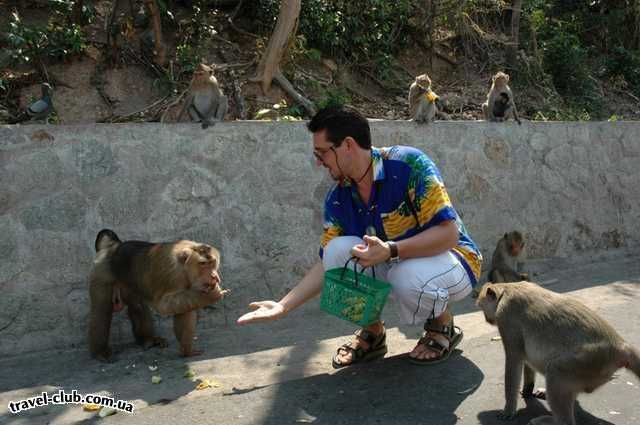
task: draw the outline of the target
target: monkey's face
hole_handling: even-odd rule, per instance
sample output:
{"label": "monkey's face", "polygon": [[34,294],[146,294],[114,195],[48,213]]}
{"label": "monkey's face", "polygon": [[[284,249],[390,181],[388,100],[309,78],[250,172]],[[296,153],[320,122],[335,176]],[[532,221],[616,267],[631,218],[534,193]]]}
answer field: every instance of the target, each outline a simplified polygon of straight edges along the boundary
{"label": "monkey's face", "polygon": [[421,88],[426,91],[430,90],[431,86],[431,81],[427,74],[423,74],[421,75],[416,77],[415,81],[417,85]]}
{"label": "monkey's face", "polygon": [[507,86],[509,80],[509,76],[506,74],[502,73],[498,73],[493,78],[493,82],[495,87],[503,87]]}
{"label": "monkey's face", "polygon": [[202,290],[208,292],[215,289],[220,283],[221,279],[218,271],[220,259],[220,255],[218,251],[211,246],[204,244],[194,244],[192,247],[188,247],[178,255],[179,262],[183,264],[189,277],[191,286]]}
{"label": "monkey's face", "polygon": [[496,314],[498,302],[499,297],[497,293],[494,289],[492,284],[487,284],[482,290],[476,302],[476,304],[483,312],[486,320],[489,324],[496,325]]}
{"label": "monkey's face", "polygon": [[193,80],[199,82],[203,83],[209,81],[217,83],[217,81],[215,77],[213,68],[203,63],[201,63],[198,67],[194,73]]}

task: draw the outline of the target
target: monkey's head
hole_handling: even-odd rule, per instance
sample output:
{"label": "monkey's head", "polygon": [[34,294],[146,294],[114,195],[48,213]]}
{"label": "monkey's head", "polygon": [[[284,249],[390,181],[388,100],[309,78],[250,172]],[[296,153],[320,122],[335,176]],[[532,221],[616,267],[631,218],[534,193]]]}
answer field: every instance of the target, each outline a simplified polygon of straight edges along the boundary
{"label": "monkey's head", "polygon": [[220,255],[218,250],[209,245],[192,242],[177,253],[177,259],[180,264],[183,265],[189,279],[191,286],[205,290],[213,290],[220,284],[221,280],[218,271],[220,260]]}
{"label": "monkey's head", "polygon": [[428,75],[427,74],[418,75],[415,79],[416,84],[421,88],[425,90],[430,90],[431,88],[431,81]]}
{"label": "monkey's head", "polygon": [[489,324],[496,325],[496,314],[499,302],[504,290],[499,285],[487,283],[482,289],[477,299],[476,304],[483,312],[486,320]]}
{"label": "monkey's head", "polygon": [[507,243],[507,246],[509,250],[509,254],[514,257],[518,256],[521,252],[524,246],[524,242],[523,237],[521,233],[517,231],[512,231],[503,235]]}
{"label": "monkey's head", "polygon": [[199,83],[205,83],[211,81],[218,83],[214,75],[214,68],[204,63],[200,63],[197,68],[194,72],[192,81]]}
{"label": "monkey's head", "polygon": [[503,72],[499,72],[494,75],[492,79],[494,86],[499,87],[503,87],[507,85],[509,81],[509,75]]}

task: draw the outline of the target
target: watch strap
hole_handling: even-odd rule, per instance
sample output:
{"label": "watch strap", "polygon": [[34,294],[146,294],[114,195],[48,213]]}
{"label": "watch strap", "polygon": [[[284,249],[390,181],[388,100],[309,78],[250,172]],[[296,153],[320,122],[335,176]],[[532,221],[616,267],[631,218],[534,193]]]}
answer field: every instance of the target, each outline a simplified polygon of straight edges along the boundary
{"label": "watch strap", "polygon": [[398,262],[399,260],[398,248],[396,243],[392,241],[388,241],[387,243],[388,243],[390,250],[390,256],[389,261],[394,262]]}

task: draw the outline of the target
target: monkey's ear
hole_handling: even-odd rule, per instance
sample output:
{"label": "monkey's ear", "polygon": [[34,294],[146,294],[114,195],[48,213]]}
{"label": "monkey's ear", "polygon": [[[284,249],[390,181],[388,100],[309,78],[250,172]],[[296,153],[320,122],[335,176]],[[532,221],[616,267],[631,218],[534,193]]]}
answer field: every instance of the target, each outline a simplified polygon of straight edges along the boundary
{"label": "monkey's ear", "polygon": [[486,291],[486,296],[489,300],[494,301],[498,300],[497,299],[497,293],[489,286]]}
{"label": "monkey's ear", "polygon": [[178,253],[176,257],[179,263],[183,265],[187,262],[188,259],[191,254],[191,250],[189,249],[184,249]]}

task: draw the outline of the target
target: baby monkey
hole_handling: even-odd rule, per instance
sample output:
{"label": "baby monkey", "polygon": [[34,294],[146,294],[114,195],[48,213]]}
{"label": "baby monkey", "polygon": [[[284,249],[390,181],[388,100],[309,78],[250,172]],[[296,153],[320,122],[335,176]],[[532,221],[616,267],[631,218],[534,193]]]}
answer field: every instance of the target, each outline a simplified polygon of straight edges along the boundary
{"label": "baby monkey", "polygon": [[427,74],[423,74],[416,77],[414,82],[411,84],[409,92],[409,102],[411,119],[419,123],[429,123],[434,121],[436,115],[439,98],[431,89],[431,80]]}
{"label": "baby monkey", "polygon": [[516,271],[522,267],[522,250],[525,244],[522,234],[517,231],[512,231],[505,234],[498,242],[493,254],[488,278],[490,282],[495,283],[517,282],[527,279],[529,275]]}
{"label": "baby monkey", "polygon": [[221,90],[213,73],[213,68],[203,63],[201,63],[194,73],[189,89],[189,94],[179,115],[178,122],[182,118],[185,112],[188,112],[193,121],[202,123],[202,128],[205,129],[216,122],[224,120],[228,107],[228,100]]}
{"label": "baby monkey", "polygon": [[[625,342],[615,329],[588,307],[569,296],[556,293],[529,282],[522,282],[517,285],[507,284],[487,284],[482,290],[476,304],[483,312],[487,322],[498,327],[505,353],[505,392],[506,404],[504,410],[499,416],[503,419],[512,419],[516,412],[519,386],[524,375],[522,394],[525,398],[532,397],[546,398],[553,416],[541,416],[530,421],[529,425],[575,425],[574,404],[577,395],[583,392],[590,393],[608,381],[619,368],[627,368],[640,378],[640,357],[638,351]],[[546,392],[534,392],[535,372],[545,375],[547,387]]]}
{"label": "baby monkey", "polygon": [[485,120],[501,122],[513,118],[521,126],[521,121],[519,119],[512,92],[508,84],[510,76],[502,72],[497,72],[492,78],[492,84],[485,103],[481,104]]}

